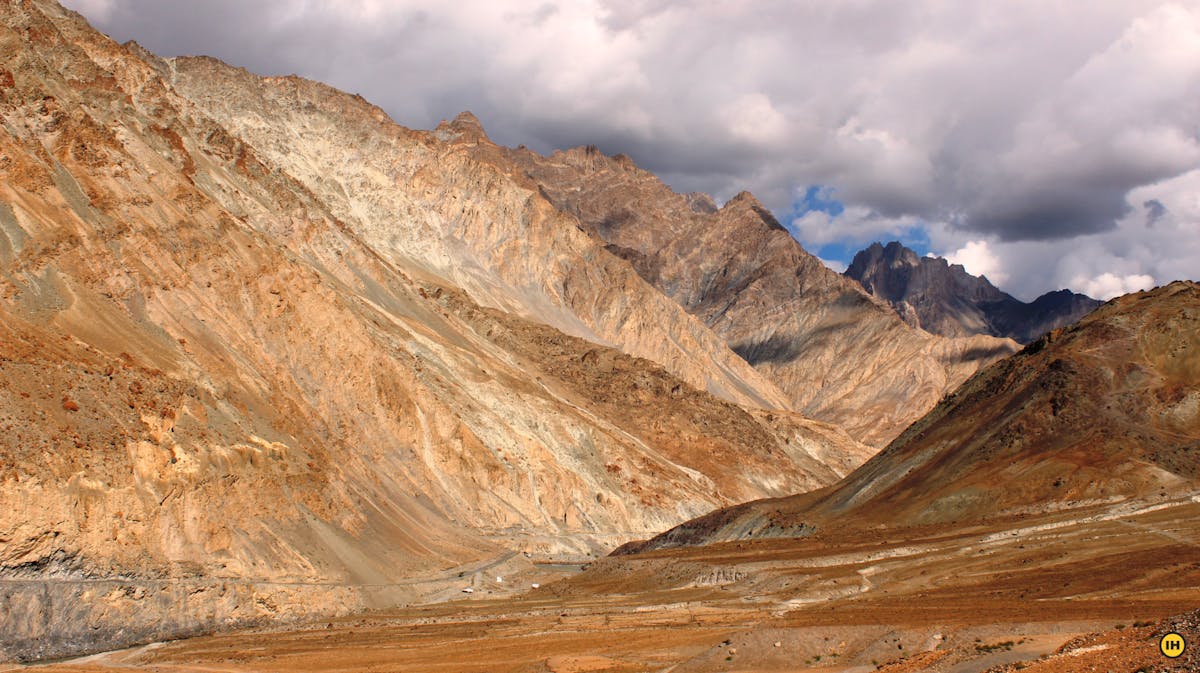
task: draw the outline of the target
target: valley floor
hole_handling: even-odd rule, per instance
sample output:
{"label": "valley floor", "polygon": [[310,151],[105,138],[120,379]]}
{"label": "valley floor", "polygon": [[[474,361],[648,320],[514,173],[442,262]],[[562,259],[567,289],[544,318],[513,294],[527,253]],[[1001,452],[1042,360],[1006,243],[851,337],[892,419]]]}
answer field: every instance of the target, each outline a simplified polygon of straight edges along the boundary
{"label": "valley floor", "polygon": [[[804,540],[765,540],[603,559],[581,573],[528,592],[500,598],[478,594],[463,600],[272,630],[255,630],[152,645],[46,666],[55,673],[93,673],[118,670],[188,672],[311,671],[484,672],[585,672],[848,671],[1035,672],[1200,670],[1200,497],[1095,506],[960,529],[869,530],[827,532]],[[1159,654],[1158,637],[1172,629],[1184,635],[1192,649],[1174,661]]]}

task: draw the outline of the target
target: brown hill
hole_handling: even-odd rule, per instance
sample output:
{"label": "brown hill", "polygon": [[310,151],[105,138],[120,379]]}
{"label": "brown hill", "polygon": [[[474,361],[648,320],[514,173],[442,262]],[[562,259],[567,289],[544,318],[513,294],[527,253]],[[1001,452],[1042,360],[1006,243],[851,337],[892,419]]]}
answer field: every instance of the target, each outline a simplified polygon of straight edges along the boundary
{"label": "brown hill", "polygon": [[[43,657],[257,620],[395,604],[524,551],[537,555],[589,552],[739,500],[804,490],[830,482],[866,456],[866,450],[835,428],[790,414],[743,408],[726,399],[767,407],[781,395],[697,321],[652,288],[539,195],[536,186],[473,157],[466,130],[411,133],[359,99],[295,79],[261,80],[209,60],[161,61],[134,45],[118,46],[51,1],[0,2],[0,270],[0,500],[0,654]],[[255,104],[223,119],[208,114],[222,96]],[[285,135],[257,133],[264,124]]]}
{"label": "brown hill", "polygon": [[831,270],[803,249],[753,196],[743,192],[719,209],[706,194],[679,195],[624,156],[608,157],[591,147],[578,148],[544,157],[528,150],[511,150],[508,155],[534,179],[557,207],[575,216],[608,245],[609,250],[629,260],[640,275],[714,330],[729,346],[782,389],[800,413],[843,426],[856,438],[871,444],[883,445],[979,368],[1018,349],[1014,342],[983,335],[949,340],[913,328],[901,321],[888,305],[871,297],[858,283]]}
{"label": "brown hill", "polygon": [[659,536],[647,546],[656,547],[750,537],[804,535],[823,527],[965,523],[1067,509],[1186,495],[1200,487],[1200,285],[1184,281],[1112,300],[1073,326],[1052,332],[1015,355],[977,374],[866,464],[834,486],[810,494],[753,503],[712,513]]}

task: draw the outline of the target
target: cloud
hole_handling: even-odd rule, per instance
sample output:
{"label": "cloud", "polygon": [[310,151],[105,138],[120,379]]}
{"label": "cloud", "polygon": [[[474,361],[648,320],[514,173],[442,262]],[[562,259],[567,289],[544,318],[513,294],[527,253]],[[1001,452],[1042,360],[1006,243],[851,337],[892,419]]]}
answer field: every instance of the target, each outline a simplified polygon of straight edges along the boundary
{"label": "cloud", "polygon": [[844,262],[834,260],[818,259],[828,268],[838,273],[844,273],[849,266]]}
{"label": "cloud", "polygon": [[1105,300],[1128,293],[1152,288],[1155,284],[1153,277],[1143,274],[1135,274],[1123,276],[1118,276],[1112,273],[1106,272],[1092,278],[1082,276],[1076,277],[1071,284],[1081,292],[1095,298]]}
{"label": "cloud", "polygon": [[[1022,291],[1083,277],[1146,275],[1165,281],[1168,269],[1200,269],[1200,255],[1176,264],[1180,246],[1165,233],[1195,222],[1193,211],[1162,200],[1169,213],[1160,220],[1142,204],[1200,165],[1200,8],[1193,3],[1146,0],[1015,0],[1002,4],[875,0],[833,3],[636,0],[548,0],[544,2],[397,0],[270,0],[248,3],[235,0],[67,0],[120,41],[133,38],[160,54],[208,53],[261,74],[301,74],[365,96],[405,125],[428,128],[466,108],[478,113],[495,140],[542,150],[592,143],[611,153],[625,152],[682,191],[703,190],[723,199],[749,187],[786,221],[798,188],[821,184],[835,189],[844,213],[796,212],[795,232],[807,246],[922,227],[953,253],[972,241],[984,241]],[[1033,250],[1048,267],[1026,276],[1012,250]],[[1112,267],[1094,269],[1077,258],[1079,249],[1092,249]],[[1156,231],[1146,234],[1147,211]]]}
{"label": "cloud", "polygon": [[83,14],[93,21],[103,21],[108,19],[112,11],[115,0],[73,0],[63,4]]}
{"label": "cloud", "polygon": [[872,241],[898,238],[917,226],[917,221],[910,217],[890,218],[863,206],[850,206],[835,214],[821,210],[810,210],[793,219],[789,228],[797,238],[816,246],[847,240],[856,245],[865,245]]}
{"label": "cloud", "polygon": [[1180,279],[1200,280],[1200,168],[1176,177],[1132,190],[1125,201],[1126,213],[1109,230],[1078,236],[1060,245],[1040,241],[1012,241],[972,239],[970,234],[945,225],[930,226],[931,249],[944,256],[953,257],[973,240],[984,240],[1000,271],[1008,275],[1006,290],[1027,301],[1046,291],[1067,288],[1107,299],[1114,292],[1131,291]]}
{"label": "cloud", "polygon": [[950,263],[962,265],[967,272],[979,276],[985,276],[994,284],[1004,284],[1008,279],[1008,274],[1003,270],[1001,260],[991,249],[989,243],[985,240],[976,240],[968,242],[961,248],[944,256]]}

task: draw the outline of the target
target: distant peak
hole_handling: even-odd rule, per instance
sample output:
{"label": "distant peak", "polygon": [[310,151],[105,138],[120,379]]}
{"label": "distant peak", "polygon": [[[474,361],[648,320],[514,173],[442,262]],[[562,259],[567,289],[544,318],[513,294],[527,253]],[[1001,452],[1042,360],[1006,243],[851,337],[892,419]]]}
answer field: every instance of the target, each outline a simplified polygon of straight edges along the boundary
{"label": "distant peak", "polygon": [[759,201],[751,192],[743,190],[736,195],[726,203],[726,207],[733,205],[744,205],[750,207],[757,207],[761,209],[762,205]]}
{"label": "distant peak", "polygon": [[482,129],[482,124],[476,115],[469,111],[463,111],[455,117],[451,124],[455,126],[464,126],[462,125],[473,126]]}
{"label": "distant peak", "polygon": [[169,66],[165,60],[150,51],[134,40],[130,40],[121,45],[124,49],[135,57],[140,59],[155,69],[161,75],[166,76],[169,70]]}
{"label": "distant peak", "polygon": [[845,273],[860,280],[865,276],[868,268],[876,264],[882,264],[886,266],[895,266],[899,264],[915,267],[921,265],[921,259],[916,252],[908,248],[898,241],[891,241],[885,245],[877,240],[856,254],[850,266]]}
{"label": "distant peak", "polygon": [[724,205],[721,210],[748,210],[758,215],[769,228],[785,232],[787,231],[774,216],[753,194],[748,191],[741,191]]}
{"label": "distant peak", "polygon": [[469,111],[462,111],[450,122],[443,121],[438,127],[439,131],[454,133],[459,141],[474,142],[490,142],[481,122],[478,117]]}
{"label": "distant peak", "polygon": [[920,263],[920,256],[913,250],[898,241],[890,241],[883,248],[883,252],[886,257],[893,261],[903,261],[915,266]]}
{"label": "distant peak", "polygon": [[626,169],[635,169],[637,167],[633,159],[625,153],[619,153],[612,156],[613,161],[618,165]]}

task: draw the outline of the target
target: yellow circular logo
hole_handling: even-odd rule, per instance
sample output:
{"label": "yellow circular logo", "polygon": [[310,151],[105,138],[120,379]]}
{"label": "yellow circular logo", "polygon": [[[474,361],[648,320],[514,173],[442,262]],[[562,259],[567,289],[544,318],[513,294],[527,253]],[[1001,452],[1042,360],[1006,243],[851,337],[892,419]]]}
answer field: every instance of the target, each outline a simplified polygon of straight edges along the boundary
{"label": "yellow circular logo", "polygon": [[1170,658],[1176,658],[1182,655],[1186,648],[1186,643],[1184,639],[1180,634],[1172,632],[1163,636],[1160,641],[1160,649],[1163,655]]}

